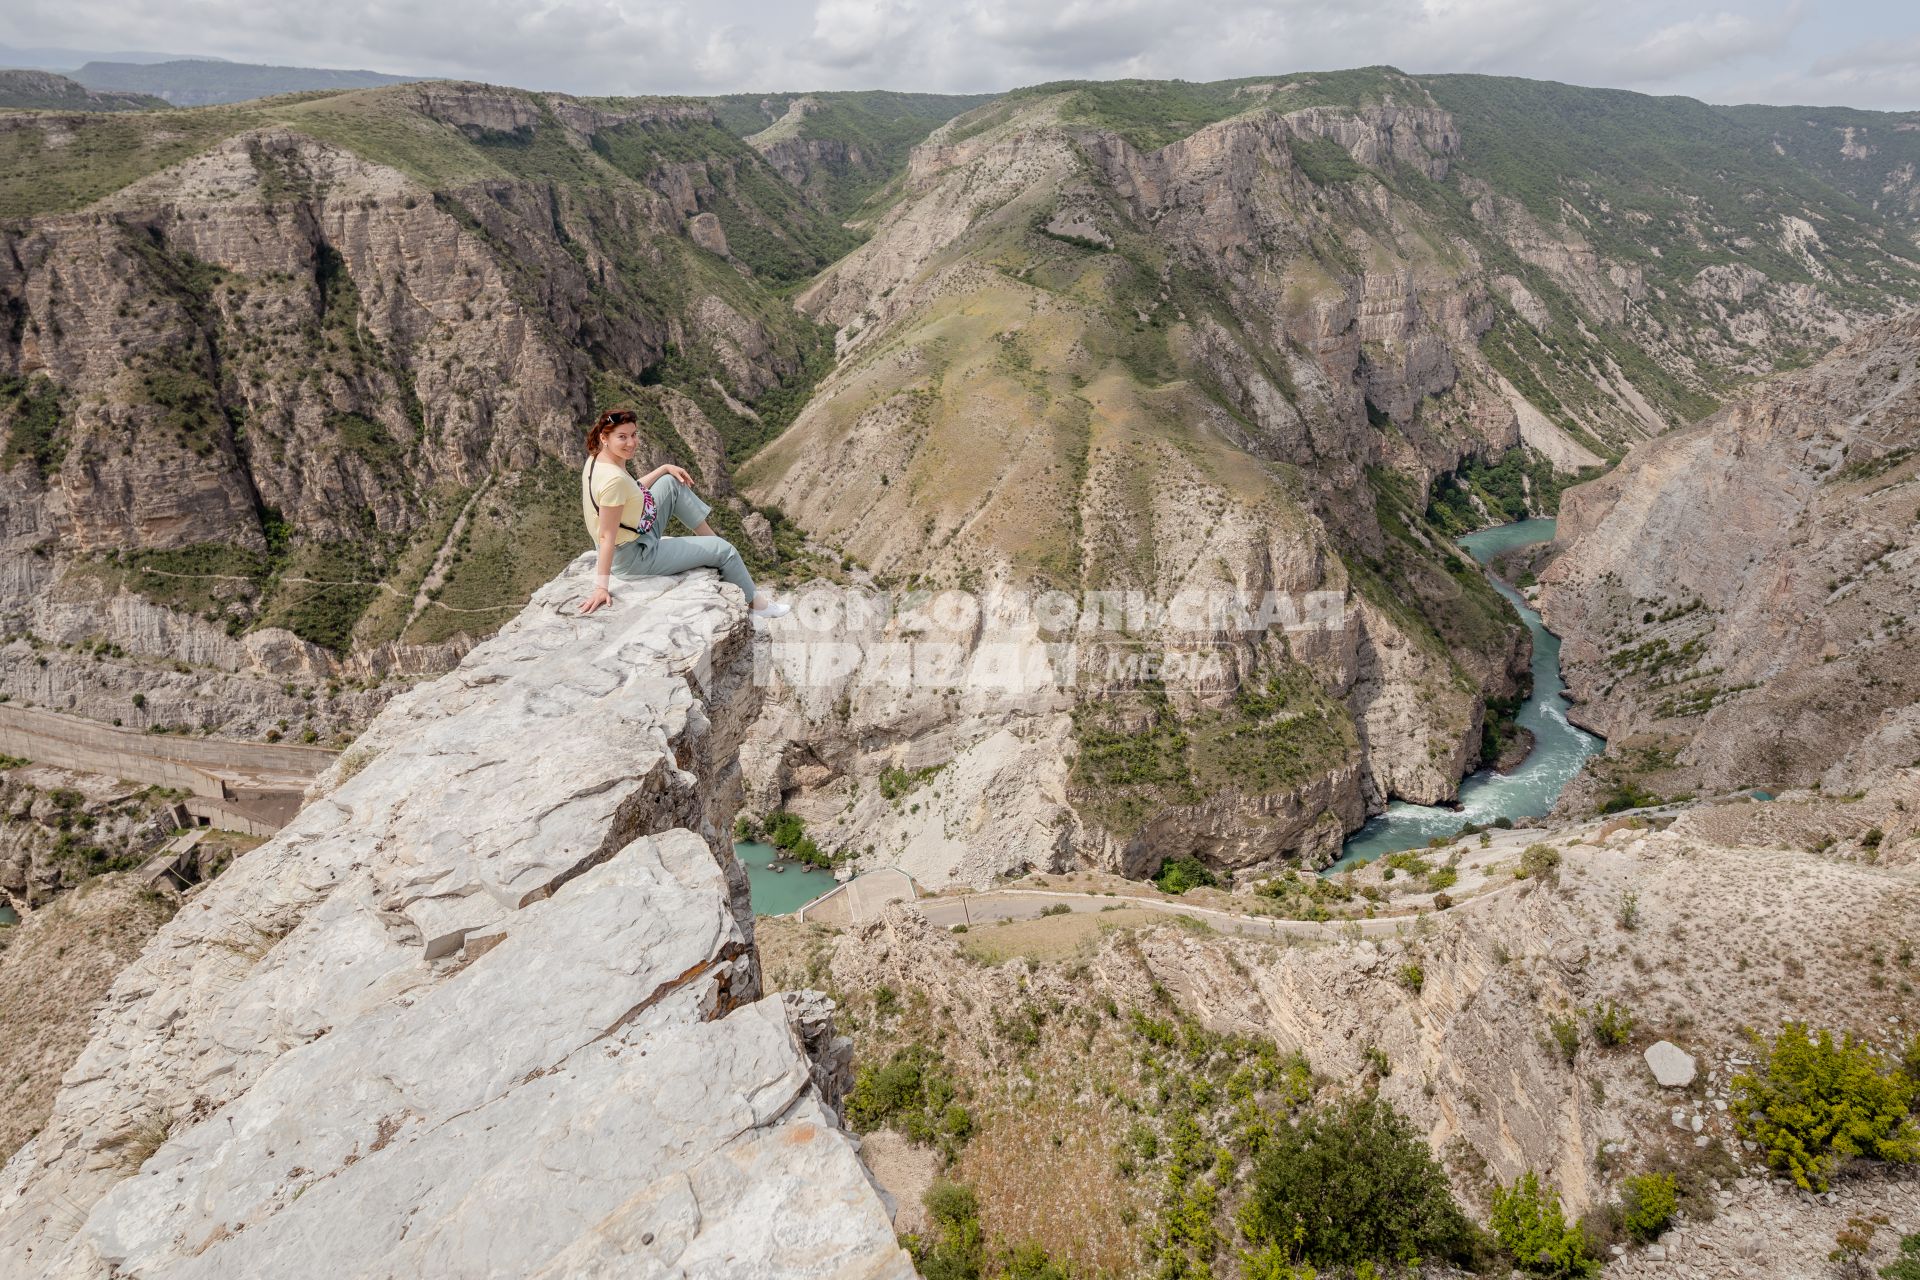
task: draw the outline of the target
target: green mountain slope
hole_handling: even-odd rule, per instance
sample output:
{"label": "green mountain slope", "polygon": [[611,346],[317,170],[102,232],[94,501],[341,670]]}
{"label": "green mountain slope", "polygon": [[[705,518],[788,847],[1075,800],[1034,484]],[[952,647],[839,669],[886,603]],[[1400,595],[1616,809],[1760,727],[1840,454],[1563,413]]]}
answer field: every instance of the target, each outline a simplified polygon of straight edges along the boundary
{"label": "green mountain slope", "polygon": [[1766,139],[1769,146],[1874,209],[1920,232],[1920,112],[1873,112],[1841,107],[1787,107],[1743,105],[1716,108],[1722,115]]}

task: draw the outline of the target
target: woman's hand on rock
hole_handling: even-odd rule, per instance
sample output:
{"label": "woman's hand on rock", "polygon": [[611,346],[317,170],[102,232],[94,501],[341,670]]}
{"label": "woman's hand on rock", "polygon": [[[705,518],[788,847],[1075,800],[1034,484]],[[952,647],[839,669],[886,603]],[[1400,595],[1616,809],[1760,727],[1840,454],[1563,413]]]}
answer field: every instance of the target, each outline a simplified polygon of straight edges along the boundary
{"label": "woman's hand on rock", "polygon": [[582,604],[579,611],[583,615],[590,614],[601,607],[612,602],[610,594],[605,588],[595,588]]}

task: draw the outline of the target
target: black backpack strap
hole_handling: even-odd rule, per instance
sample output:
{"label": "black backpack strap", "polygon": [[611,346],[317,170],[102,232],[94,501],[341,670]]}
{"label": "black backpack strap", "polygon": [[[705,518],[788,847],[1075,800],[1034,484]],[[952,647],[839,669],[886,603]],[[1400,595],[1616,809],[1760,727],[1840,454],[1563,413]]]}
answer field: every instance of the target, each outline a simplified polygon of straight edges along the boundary
{"label": "black backpack strap", "polygon": [[[597,517],[600,512],[601,508],[593,491],[591,479],[593,469],[597,464],[597,459],[590,457],[583,471],[583,488],[590,501]],[[641,537],[642,531],[622,522],[619,527]]]}

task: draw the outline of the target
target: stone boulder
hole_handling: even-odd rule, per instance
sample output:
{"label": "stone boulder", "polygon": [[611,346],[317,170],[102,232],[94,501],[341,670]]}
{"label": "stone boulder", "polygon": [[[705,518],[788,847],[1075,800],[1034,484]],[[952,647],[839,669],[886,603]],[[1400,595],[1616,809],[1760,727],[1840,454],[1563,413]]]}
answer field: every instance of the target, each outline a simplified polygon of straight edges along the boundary
{"label": "stone boulder", "polygon": [[1697,1072],[1695,1059],[1677,1046],[1663,1039],[1649,1047],[1643,1056],[1658,1084],[1666,1088],[1680,1088],[1691,1084]]}
{"label": "stone boulder", "polygon": [[686,225],[688,237],[699,247],[722,257],[730,256],[729,244],[723,228],[717,217],[709,212],[701,212],[688,219]]}
{"label": "stone boulder", "polygon": [[770,523],[764,515],[758,512],[750,512],[743,518],[742,523],[747,539],[753,548],[763,556],[771,558],[778,554]]}

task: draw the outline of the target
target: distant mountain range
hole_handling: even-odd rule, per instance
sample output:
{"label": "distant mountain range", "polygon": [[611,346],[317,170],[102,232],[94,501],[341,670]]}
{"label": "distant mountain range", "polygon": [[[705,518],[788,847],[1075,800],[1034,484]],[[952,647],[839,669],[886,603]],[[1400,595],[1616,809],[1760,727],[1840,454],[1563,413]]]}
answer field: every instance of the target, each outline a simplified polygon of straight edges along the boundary
{"label": "distant mountain range", "polygon": [[204,60],[223,61],[206,55],[191,55],[175,52],[141,51],[109,51],[46,47],[21,47],[0,45],[0,67],[23,68],[55,71],[64,73],[87,62],[103,61],[147,64],[174,61],[197,57]]}
{"label": "distant mountain range", "polygon": [[258,65],[195,58],[153,63],[126,61],[89,61],[70,76],[88,89],[149,94],[176,106],[198,106],[231,103],[290,92],[367,88],[410,81],[419,78],[367,71]]}
{"label": "distant mountain range", "polygon": [[84,111],[129,111],[167,108],[170,104],[159,98],[140,93],[104,92],[93,91],[67,77],[48,71],[33,69],[0,69],[0,109]]}

